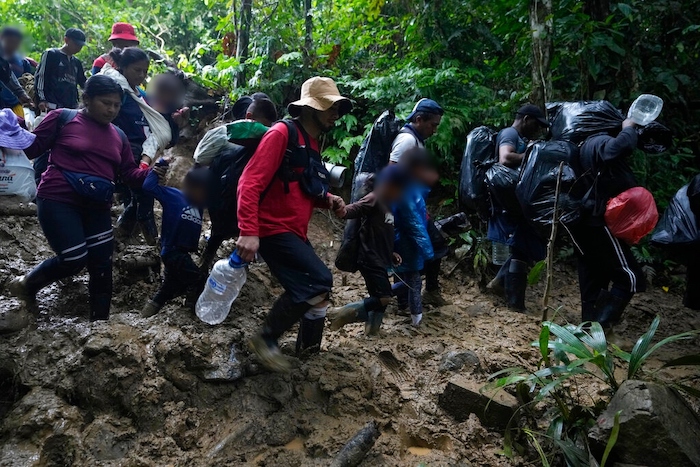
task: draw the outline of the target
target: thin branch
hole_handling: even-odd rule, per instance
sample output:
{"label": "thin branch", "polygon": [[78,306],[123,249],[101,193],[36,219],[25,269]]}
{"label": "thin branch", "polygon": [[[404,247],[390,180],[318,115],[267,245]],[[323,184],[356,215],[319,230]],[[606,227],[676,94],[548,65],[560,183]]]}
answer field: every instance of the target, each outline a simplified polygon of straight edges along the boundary
{"label": "thin branch", "polygon": [[547,248],[546,269],[546,284],[542,302],[543,309],[542,320],[543,322],[548,320],[549,298],[553,283],[553,268],[555,243],[559,221],[559,200],[563,170],[564,166],[563,160],[559,166],[555,194],[551,230]]}

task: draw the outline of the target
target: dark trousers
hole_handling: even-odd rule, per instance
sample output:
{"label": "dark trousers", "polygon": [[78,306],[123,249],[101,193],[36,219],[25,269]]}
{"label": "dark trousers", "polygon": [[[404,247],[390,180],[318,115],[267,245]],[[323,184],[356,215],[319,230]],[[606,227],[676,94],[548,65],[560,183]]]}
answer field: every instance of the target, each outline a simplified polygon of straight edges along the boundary
{"label": "dark trousers", "polygon": [[316,302],[320,302],[319,297],[327,297],[333,285],[333,279],[332,274],[326,265],[316,254],[309,242],[304,240],[292,233],[284,233],[261,238],[259,252],[267,264],[271,272],[284,288],[285,292],[274,304],[266,319],[263,336],[269,343],[275,343],[280,336],[298,322],[302,317]]}
{"label": "dark trousers", "polygon": [[601,292],[610,290],[612,294],[623,300],[631,298],[636,292],[644,292],[646,288],[646,281],[642,270],[632,253],[630,246],[614,237],[606,226],[577,225],[572,231],[573,237],[577,245],[579,283],[581,296],[583,316],[595,316],[595,305]]}
{"label": "dark trousers", "polygon": [[425,262],[423,272],[426,278],[426,292],[439,292],[440,288],[439,280],[439,276],[441,268],[441,261],[449,252],[449,248],[445,239],[440,231],[436,227],[432,218],[429,218],[427,228],[428,232],[434,252],[434,259]]}
{"label": "dark trousers", "polygon": [[132,188],[128,194],[125,193],[122,198],[122,202],[125,204],[125,209],[122,215],[125,222],[129,225],[134,225],[138,222],[149,222],[155,219],[154,212],[154,204],[155,200],[153,196],[137,188]]}
{"label": "dark trousers", "polygon": [[164,266],[164,273],[163,280],[156,294],[152,300],[161,307],[171,300],[182,295],[187,295],[188,301],[192,303],[194,302],[203,288],[204,283],[206,279],[203,275],[201,271],[192,259],[189,253],[181,251],[172,251],[165,254],[162,259]]}
{"label": "dark trousers", "polygon": [[696,252],[694,258],[687,263],[686,286],[686,290],[684,300],[684,306],[696,310],[700,310],[700,252]]}
{"label": "dark trousers", "polygon": [[56,256],[44,261],[27,275],[27,290],[33,294],[53,282],[78,274],[87,266],[89,274],[89,291],[91,300],[101,295],[103,304],[108,301],[107,297],[111,298],[112,290],[112,258],[114,243],[110,210],[103,207],[86,207],[37,198],[38,218],[45,236]]}
{"label": "dark trousers", "polygon": [[[381,304],[380,299],[392,297],[392,287],[386,269],[382,267],[360,265],[359,270],[364,279],[370,298],[365,300],[365,312],[385,312],[386,307]],[[358,316],[359,319],[366,320],[368,316]]]}

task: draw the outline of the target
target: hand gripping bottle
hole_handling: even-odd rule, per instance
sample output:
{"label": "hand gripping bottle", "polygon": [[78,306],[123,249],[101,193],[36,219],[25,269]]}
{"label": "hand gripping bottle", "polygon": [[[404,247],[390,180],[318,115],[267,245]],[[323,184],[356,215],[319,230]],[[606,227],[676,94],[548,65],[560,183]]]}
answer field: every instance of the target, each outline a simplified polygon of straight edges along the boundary
{"label": "hand gripping bottle", "polygon": [[197,301],[195,310],[198,317],[207,324],[214,325],[222,323],[228,315],[232,305],[246,281],[246,264],[234,251],[229,258],[218,261],[214,266],[206,283],[205,288]]}

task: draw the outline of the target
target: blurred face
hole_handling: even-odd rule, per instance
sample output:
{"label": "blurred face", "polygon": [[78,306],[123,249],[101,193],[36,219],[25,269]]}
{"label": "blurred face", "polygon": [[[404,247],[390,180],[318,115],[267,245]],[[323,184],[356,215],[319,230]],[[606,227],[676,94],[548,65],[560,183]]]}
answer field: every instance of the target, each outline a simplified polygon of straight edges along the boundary
{"label": "blurred face", "polygon": [[109,124],[116,118],[120,111],[122,100],[120,95],[115,93],[116,94],[108,94],[97,96],[91,98],[85,97],[84,101],[87,113],[90,117],[102,124]]}
{"label": "blurred face", "polygon": [[2,39],[2,43],[4,51],[7,56],[11,56],[18,52],[21,46],[22,40],[21,38],[13,36],[9,36],[11,37],[6,37]]}
{"label": "blurred face", "polygon": [[336,102],[332,107],[325,111],[318,111],[312,110],[314,114],[314,118],[315,122],[322,131],[323,132],[327,132],[331,130],[335,125],[336,121],[340,118],[339,111],[340,103]]}
{"label": "blurred face", "polygon": [[395,184],[383,183],[378,186],[375,190],[375,192],[379,200],[386,204],[391,204],[399,200],[403,193],[403,189],[399,186]]}
{"label": "blurred face", "polygon": [[442,116],[435,114],[429,114],[428,118],[417,117],[415,122],[412,124],[415,130],[425,139],[432,137],[437,131],[442,119]]}
{"label": "blurred face", "polygon": [[135,47],[139,45],[139,41],[132,41],[120,39],[116,39],[112,41],[111,42],[111,43],[114,47],[123,49],[124,48],[131,47]]}
{"label": "blurred face", "polygon": [[437,171],[433,168],[429,167],[418,167],[413,171],[413,175],[414,179],[427,186],[431,187],[435,185],[439,179],[439,175]]}
{"label": "blurred face", "polygon": [[65,38],[66,52],[70,55],[75,55],[79,53],[82,49],[84,45],[78,43],[74,40],[70,38]]}
{"label": "blurred face", "polygon": [[145,82],[148,73],[150,62],[146,60],[143,61],[135,62],[124,68],[120,70],[122,74],[127,80],[129,84],[132,88],[136,88]]}
{"label": "blurred face", "polygon": [[207,202],[207,191],[205,187],[194,186],[191,184],[185,184],[183,187],[183,192],[185,196],[189,201],[193,205],[197,207],[202,207],[206,206]]}

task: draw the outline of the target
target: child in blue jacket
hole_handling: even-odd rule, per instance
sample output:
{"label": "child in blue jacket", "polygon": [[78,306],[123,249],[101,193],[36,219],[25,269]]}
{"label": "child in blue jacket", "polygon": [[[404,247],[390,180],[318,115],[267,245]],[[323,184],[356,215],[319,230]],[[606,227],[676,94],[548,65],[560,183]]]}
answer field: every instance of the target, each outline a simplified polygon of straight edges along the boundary
{"label": "child in blue jacket", "polygon": [[399,302],[402,302],[400,294],[407,293],[408,304],[411,314],[413,326],[418,326],[422,319],[422,303],[421,299],[422,281],[420,272],[424,267],[425,262],[433,258],[434,252],[428,231],[428,215],[425,200],[430,190],[428,186],[432,184],[437,174],[431,163],[430,159],[426,150],[422,148],[415,148],[405,153],[398,165],[405,167],[411,177],[411,181],[406,188],[401,199],[393,208],[395,221],[395,251],[402,257],[402,263],[396,270],[398,280],[407,287],[398,287]]}
{"label": "child in blue jacket", "polygon": [[[198,167],[190,170],[184,178],[182,190],[159,185],[159,173],[152,171],[145,180],[142,190],[154,196],[161,204],[163,209],[161,244],[161,258],[165,268],[163,281],[155,296],[147,302],[141,313],[142,317],[149,317],[157,314],[168,301],[179,296],[187,294],[188,301],[193,303],[196,297],[190,295],[198,293],[205,279],[190,254],[198,249],[202,226],[203,210],[206,204],[210,171],[205,167]],[[168,165],[162,159],[157,165]],[[161,175],[165,172],[161,167],[158,171]]]}

